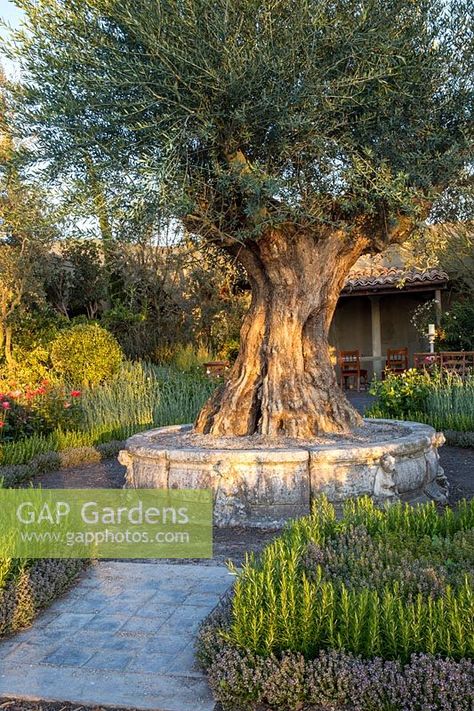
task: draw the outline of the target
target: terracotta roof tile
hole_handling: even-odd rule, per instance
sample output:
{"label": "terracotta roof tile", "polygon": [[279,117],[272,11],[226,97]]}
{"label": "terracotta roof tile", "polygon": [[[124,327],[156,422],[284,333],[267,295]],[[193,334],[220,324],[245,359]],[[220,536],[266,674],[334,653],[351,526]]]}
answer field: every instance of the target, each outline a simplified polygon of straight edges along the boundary
{"label": "terracotta roof tile", "polygon": [[438,268],[433,268],[425,270],[411,269],[407,270],[402,267],[388,267],[382,264],[377,264],[371,263],[362,268],[358,267],[358,263],[351,271],[344,287],[344,292],[349,292],[369,289],[400,288],[427,284],[441,284],[448,282],[448,275],[442,270]]}

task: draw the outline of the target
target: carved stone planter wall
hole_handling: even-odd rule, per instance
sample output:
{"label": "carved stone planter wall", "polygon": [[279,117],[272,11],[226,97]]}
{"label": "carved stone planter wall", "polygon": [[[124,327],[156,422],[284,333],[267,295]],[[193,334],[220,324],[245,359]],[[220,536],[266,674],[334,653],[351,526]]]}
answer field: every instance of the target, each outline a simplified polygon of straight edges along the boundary
{"label": "carved stone planter wall", "polygon": [[[119,459],[127,468],[126,487],[142,488],[211,488],[214,493],[214,518],[216,526],[239,526],[277,527],[286,519],[309,513],[312,498],[323,492],[336,504],[349,497],[368,495],[379,501],[400,499],[415,502],[431,499],[442,502],[447,498],[447,483],[439,463],[437,448],[444,443],[444,437],[428,425],[401,421],[403,434],[391,440],[357,444],[353,443],[266,449],[209,448],[180,445],[180,438],[191,431],[191,425],[161,428],[136,435],[127,440],[126,449],[120,452]],[[172,443],[165,446],[159,440],[169,434]],[[375,424],[395,424],[387,420],[370,420]]]}

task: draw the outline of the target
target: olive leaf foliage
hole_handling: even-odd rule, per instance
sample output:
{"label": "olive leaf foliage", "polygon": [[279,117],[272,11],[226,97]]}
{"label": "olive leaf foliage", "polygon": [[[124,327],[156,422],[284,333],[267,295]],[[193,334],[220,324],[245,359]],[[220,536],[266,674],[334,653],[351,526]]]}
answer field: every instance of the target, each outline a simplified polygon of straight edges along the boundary
{"label": "olive leaf foliage", "polygon": [[373,215],[387,226],[398,214],[413,214],[466,176],[472,159],[472,103],[473,30],[472,3],[464,0],[193,0],[15,0],[25,13],[25,27],[14,33],[11,52],[21,64],[24,80],[20,97],[23,131],[35,133],[38,160],[46,161],[51,172],[65,179],[84,170],[85,162],[92,161],[110,187],[119,175],[126,185],[127,175],[146,203],[174,218],[182,218],[201,234],[239,240],[257,239],[268,226],[288,221],[305,226],[332,225],[349,227],[362,216]]}

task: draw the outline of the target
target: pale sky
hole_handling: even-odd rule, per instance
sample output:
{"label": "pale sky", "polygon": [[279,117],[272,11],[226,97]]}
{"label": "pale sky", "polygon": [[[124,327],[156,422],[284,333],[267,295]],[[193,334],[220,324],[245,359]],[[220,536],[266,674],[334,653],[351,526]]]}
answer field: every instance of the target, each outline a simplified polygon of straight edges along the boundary
{"label": "pale sky", "polygon": [[[23,13],[9,0],[0,0],[0,18],[2,22],[4,22],[13,27],[17,27],[20,25],[21,19]],[[9,76],[13,76],[15,73],[15,67],[12,62],[2,55],[1,46],[2,41],[8,38],[8,30],[4,27],[0,26],[0,62]]]}

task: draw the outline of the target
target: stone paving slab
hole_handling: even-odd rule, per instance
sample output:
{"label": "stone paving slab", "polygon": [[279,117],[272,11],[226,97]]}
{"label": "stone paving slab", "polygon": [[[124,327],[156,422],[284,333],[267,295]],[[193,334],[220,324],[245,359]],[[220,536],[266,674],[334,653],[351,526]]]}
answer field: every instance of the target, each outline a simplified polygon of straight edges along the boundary
{"label": "stone paving slab", "polygon": [[75,588],[58,600],[34,622],[32,627],[0,643],[0,696],[95,705],[125,706],[158,711],[212,711],[214,703],[203,673],[195,664],[193,651],[196,631],[201,621],[215,605],[232,583],[232,577],[224,566],[185,564],[177,565],[161,563],[99,562],[90,568]]}

